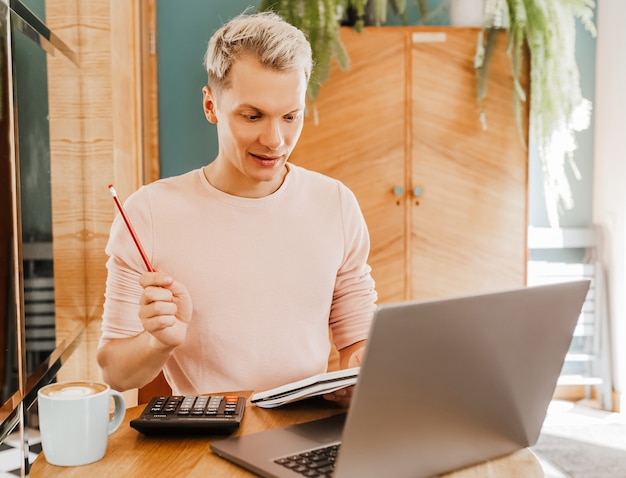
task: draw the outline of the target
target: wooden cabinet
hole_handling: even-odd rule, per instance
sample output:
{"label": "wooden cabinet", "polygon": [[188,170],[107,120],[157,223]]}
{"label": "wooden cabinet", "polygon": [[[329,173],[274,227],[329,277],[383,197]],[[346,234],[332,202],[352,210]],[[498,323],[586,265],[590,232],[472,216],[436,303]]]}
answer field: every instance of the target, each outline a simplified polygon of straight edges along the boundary
{"label": "wooden cabinet", "polygon": [[525,280],[527,209],[527,151],[520,138],[514,118],[510,61],[506,53],[506,36],[501,34],[491,62],[487,97],[484,107],[488,128],[483,130],[477,103],[473,62],[478,29],[445,27],[439,28],[385,27],[367,28],[362,34],[343,28],[342,37],[350,56],[351,68],[345,71],[333,68],[329,82],[323,85],[316,105],[317,113],[309,112],[301,139],[292,156],[293,162],[342,180],[357,196],[369,227],[372,244],[370,260],[381,302],[464,294],[522,286]]}

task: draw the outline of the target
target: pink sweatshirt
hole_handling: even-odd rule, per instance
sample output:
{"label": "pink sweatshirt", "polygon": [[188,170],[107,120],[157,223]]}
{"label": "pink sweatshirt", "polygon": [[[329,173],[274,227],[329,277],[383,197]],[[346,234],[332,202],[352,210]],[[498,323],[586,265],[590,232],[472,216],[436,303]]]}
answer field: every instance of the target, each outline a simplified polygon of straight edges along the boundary
{"label": "pink sweatshirt", "polygon": [[[190,395],[226,391],[267,389],[325,371],[330,349],[328,337],[329,325],[338,349],[367,338],[377,296],[367,263],[369,238],[365,223],[354,195],[338,181],[291,164],[284,183],[274,194],[258,200],[231,196],[211,187],[200,168],[180,176],[161,180],[143,187],[128,198],[125,207],[152,264],[186,286],[192,298],[193,312],[185,342],[174,351],[164,368],[164,373],[175,394]],[[141,288],[137,280],[146,268],[119,214],[113,223],[106,251],[109,256],[101,341],[133,336],[144,331],[137,313]]]}

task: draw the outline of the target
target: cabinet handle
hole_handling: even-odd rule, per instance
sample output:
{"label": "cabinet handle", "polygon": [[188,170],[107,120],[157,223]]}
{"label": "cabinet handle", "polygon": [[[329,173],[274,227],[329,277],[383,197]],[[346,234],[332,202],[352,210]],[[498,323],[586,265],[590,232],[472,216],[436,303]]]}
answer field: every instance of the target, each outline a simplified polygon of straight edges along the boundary
{"label": "cabinet handle", "polygon": [[420,186],[418,186],[413,188],[413,195],[417,197],[421,197],[423,193],[423,188]]}
{"label": "cabinet handle", "polygon": [[401,186],[394,186],[393,189],[393,194],[396,196],[402,196],[404,193],[404,188]]}

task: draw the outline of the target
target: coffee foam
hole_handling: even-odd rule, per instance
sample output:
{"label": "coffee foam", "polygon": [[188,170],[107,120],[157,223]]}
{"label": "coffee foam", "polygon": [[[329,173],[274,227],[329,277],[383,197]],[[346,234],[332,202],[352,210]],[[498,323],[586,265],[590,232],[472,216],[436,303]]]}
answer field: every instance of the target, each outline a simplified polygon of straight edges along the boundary
{"label": "coffee foam", "polygon": [[42,390],[43,395],[54,398],[64,398],[68,399],[85,397],[98,394],[107,390],[107,386],[99,383],[85,382],[73,382],[69,383],[63,383],[51,385]]}

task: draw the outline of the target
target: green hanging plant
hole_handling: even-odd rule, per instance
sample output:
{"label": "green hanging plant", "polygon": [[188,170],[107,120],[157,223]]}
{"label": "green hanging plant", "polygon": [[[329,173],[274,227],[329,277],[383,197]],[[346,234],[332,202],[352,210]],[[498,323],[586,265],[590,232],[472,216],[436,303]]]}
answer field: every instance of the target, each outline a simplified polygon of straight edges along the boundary
{"label": "green hanging plant", "polygon": [[[406,0],[260,0],[259,11],[273,11],[304,32],[310,43],[312,48],[314,67],[307,94],[309,99],[314,102],[318,96],[321,85],[328,80],[331,62],[334,58],[340,68],[348,69],[350,64],[348,55],[340,38],[339,29],[348,9],[353,9],[356,19],[353,27],[360,32],[365,24],[366,10],[371,11],[375,25],[382,25],[386,23],[388,6],[390,6],[394,14],[404,16],[406,11]],[[423,13],[426,9],[426,0],[418,0],[418,5]]]}
{"label": "green hanging plant", "polygon": [[543,173],[546,204],[551,224],[558,225],[559,211],[573,207],[573,199],[566,173],[566,164],[577,178],[581,177],[573,160],[573,154],[576,148],[576,132],[589,128],[592,103],[581,95],[580,76],[575,56],[576,20],[580,20],[586,29],[595,37],[596,31],[593,21],[593,11],[595,4],[593,0],[483,0],[483,26],[479,39],[475,60],[478,89],[477,93],[479,103],[486,95],[485,87],[489,60],[496,33],[503,28],[507,31],[509,52],[511,56],[514,85],[514,107],[517,123],[521,128],[522,120],[522,104],[526,99],[520,80],[524,57],[524,47],[528,48],[530,60],[530,134],[537,144],[538,157]]}

